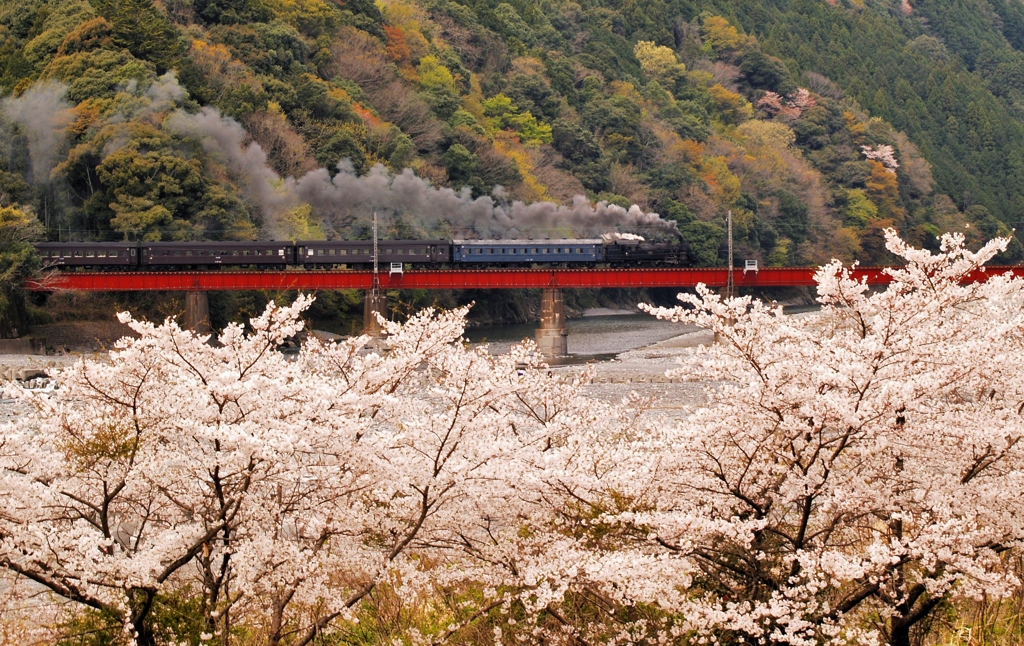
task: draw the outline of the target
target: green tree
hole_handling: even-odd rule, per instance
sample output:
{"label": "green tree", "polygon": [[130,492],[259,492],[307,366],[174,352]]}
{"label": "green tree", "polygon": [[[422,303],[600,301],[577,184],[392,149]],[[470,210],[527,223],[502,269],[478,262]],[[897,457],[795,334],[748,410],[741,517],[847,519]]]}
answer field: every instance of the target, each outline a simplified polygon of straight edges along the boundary
{"label": "green tree", "polygon": [[864,190],[860,189],[853,189],[847,192],[847,203],[844,220],[846,225],[858,229],[864,229],[872,221],[878,218],[878,210],[874,203],[868,198]]}
{"label": "green tree", "polygon": [[454,144],[448,148],[444,155],[444,160],[449,172],[449,179],[453,186],[459,187],[471,184],[471,180],[478,169],[478,157],[462,144]]}
{"label": "green tree", "polygon": [[502,2],[497,5],[493,11],[497,24],[498,30],[523,45],[528,45],[532,44],[534,37],[533,31],[512,5]]}
{"label": "green tree", "polygon": [[719,251],[727,233],[719,226],[699,220],[695,220],[680,226],[680,231],[691,248],[691,253],[696,264],[700,266],[716,266],[720,264]]}
{"label": "green tree", "polygon": [[741,75],[751,87],[773,91],[786,96],[796,91],[797,87],[786,65],[779,59],[765,55],[758,48],[744,54],[740,68]]}
{"label": "green tree", "polygon": [[137,58],[155,63],[160,74],[173,67],[184,54],[184,46],[175,27],[171,24],[166,15],[156,8],[151,0],[91,0],[92,4],[101,15],[111,23],[113,42],[126,48]]}
{"label": "green tree", "polygon": [[27,326],[27,316],[22,285],[25,279],[32,275],[39,267],[40,263],[32,243],[42,236],[42,228],[35,216],[15,206],[0,207],[0,338],[13,338],[24,332]]}
{"label": "green tree", "polygon": [[205,164],[207,158],[197,143],[178,138],[150,123],[131,121],[106,126],[89,139],[72,148],[67,157],[56,169],[79,201],[72,212],[77,219],[78,228],[100,232],[101,237],[115,233],[127,240],[193,239],[201,235],[214,239],[251,239],[255,234],[248,212],[229,184],[227,188],[213,181]]}
{"label": "green tree", "polygon": [[273,13],[262,3],[257,0],[195,0],[194,5],[196,16],[208,24],[245,24],[259,22],[269,22],[273,17]]}
{"label": "green tree", "polygon": [[508,81],[503,91],[519,109],[547,119],[557,118],[561,109],[560,101],[544,78],[538,74],[514,74]]}
{"label": "green tree", "polygon": [[539,122],[529,111],[520,111],[518,107],[512,103],[510,98],[501,93],[483,101],[484,114],[494,120],[495,125],[502,129],[510,129],[519,133],[522,142],[528,144],[551,143],[553,139],[552,126]]}
{"label": "green tree", "polygon": [[800,243],[807,239],[809,224],[809,208],[795,194],[783,188],[776,193],[779,203],[779,216],[775,226],[780,234],[796,243]]}
{"label": "green tree", "polygon": [[456,87],[454,78],[449,69],[440,63],[437,57],[433,56],[424,56],[417,67],[417,72],[419,76],[421,85],[427,88],[442,87],[454,92]]}

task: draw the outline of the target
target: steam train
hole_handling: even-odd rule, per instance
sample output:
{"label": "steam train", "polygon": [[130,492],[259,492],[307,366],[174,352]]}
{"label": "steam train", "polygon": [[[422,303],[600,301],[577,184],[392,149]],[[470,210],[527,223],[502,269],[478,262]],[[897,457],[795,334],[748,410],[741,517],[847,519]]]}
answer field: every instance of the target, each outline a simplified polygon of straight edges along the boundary
{"label": "steam train", "polygon": [[[374,263],[372,241],[335,240],[327,241],[185,242],[54,242],[35,245],[45,267],[64,270],[209,270],[223,267],[279,270],[294,267],[310,269],[370,269]],[[378,265],[387,268],[393,264],[418,269],[441,268],[528,267],[536,264],[572,267],[590,267],[600,264],[615,267],[650,266],[690,266],[690,246],[683,241],[676,243],[655,243],[627,234],[606,234],[597,239],[491,240],[378,240]]]}

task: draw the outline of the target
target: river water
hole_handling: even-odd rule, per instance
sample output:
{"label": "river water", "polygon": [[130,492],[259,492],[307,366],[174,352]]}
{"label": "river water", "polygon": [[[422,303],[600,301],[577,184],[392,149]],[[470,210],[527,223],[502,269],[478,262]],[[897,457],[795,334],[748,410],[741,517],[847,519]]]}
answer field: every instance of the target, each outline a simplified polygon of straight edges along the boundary
{"label": "river water", "polygon": [[[621,353],[644,347],[697,331],[697,327],[660,320],[650,315],[611,310],[591,310],[597,314],[568,320],[568,356],[550,360],[551,365],[567,365],[597,361],[610,361]],[[512,345],[526,339],[533,339],[538,322],[531,323],[480,327],[468,329],[465,335],[473,344],[486,343],[492,355],[507,352]],[[799,305],[785,308],[787,314],[796,314],[820,310],[819,305]],[[611,316],[607,312],[618,312]]]}
{"label": "river water", "polygon": [[[604,361],[612,359],[619,353],[653,344],[685,333],[691,329],[686,326],[659,320],[652,316],[640,313],[588,316],[567,320],[569,356],[552,362],[558,364],[568,364],[592,361]],[[533,339],[538,322],[523,324],[479,327],[467,330],[466,336],[472,343],[487,343],[491,352],[496,354],[506,352],[510,346],[524,339]]]}

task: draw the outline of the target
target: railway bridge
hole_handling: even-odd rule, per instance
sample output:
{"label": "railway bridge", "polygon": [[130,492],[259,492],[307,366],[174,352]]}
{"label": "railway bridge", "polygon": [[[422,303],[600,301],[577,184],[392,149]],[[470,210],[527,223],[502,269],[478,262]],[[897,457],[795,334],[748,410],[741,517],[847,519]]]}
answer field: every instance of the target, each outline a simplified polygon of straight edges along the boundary
{"label": "railway bridge", "polygon": [[[533,288],[542,290],[541,317],[537,338],[539,348],[548,355],[565,354],[567,345],[562,289],[587,288],[626,288],[649,287],[687,288],[702,284],[715,288],[728,286],[730,271],[723,268],[644,268],[616,269],[608,268],[574,269],[565,268],[432,270],[383,272],[376,275],[378,290],[409,289],[512,289]],[[26,283],[27,289],[34,291],[74,290],[91,291],[187,291],[184,324],[195,329],[209,328],[206,292],[229,290],[296,290],[307,291],[353,289],[366,291],[364,323],[370,329],[375,323],[374,312],[384,313],[384,298],[373,293],[375,274],[369,271],[311,271],[298,269],[282,271],[83,272],[54,272]],[[734,287],[743,289],[773,287],[814,286],[815,267],[772,267],[747,271],[733,269]],[[892,280],[883,267],[858,267],[853,270],[853,276],[874,285],[886,285]],[[968,275],[967,280],[984,280],[985,276],[1009,272],[1024,277],[1024,267],[989,267],[986,271]]]}

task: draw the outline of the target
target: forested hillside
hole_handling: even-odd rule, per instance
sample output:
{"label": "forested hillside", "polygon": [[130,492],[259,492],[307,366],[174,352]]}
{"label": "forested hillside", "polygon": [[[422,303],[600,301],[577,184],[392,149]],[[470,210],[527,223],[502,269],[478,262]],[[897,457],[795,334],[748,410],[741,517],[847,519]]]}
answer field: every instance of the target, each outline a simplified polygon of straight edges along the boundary
{"label": "forested hillside", "polygon": [[[388,236],[591,235],[604,227],[664,236],[675,222],[703,265],[723,263],[724,215],[733,212],[739,257],[754,257],[769,265],[804,264],[839,259],[887,262],[881,231],[894,225],[913,243],[934,247],[936,233],[967,227],[974,241],[1011,231],[1024,212],[1024,6],[1014,0],[649,0],[637,1],[508,0],[50,0],[8,0],[0,5],[0,120],[0,204],[35,213],[51,239],[152,240],[363,237],[373,210],[381,212]],[[1024,257],[1015,242],[1001,260]]]}

